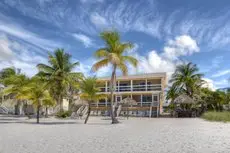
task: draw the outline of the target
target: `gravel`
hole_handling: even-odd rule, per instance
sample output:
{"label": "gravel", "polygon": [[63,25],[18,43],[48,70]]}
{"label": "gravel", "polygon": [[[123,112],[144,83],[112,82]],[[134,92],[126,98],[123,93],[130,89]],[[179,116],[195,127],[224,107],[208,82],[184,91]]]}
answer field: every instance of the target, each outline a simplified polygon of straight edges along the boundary
{"label": "gravel", "polygon": [[230,153],[230,124],[226,123],[208,122],[198,118],[173,119],[171,118],[138,118],[122,119],[120,124],[114,125],[110,125],[110,120],[106,120],[101,117],[90,117],[87,125],[83,125],[83,120],[60,120],[53,118],[45,119],[41,119],[41,125],[34,124],[35,119],[17,118],[0,116],[0,153]]}

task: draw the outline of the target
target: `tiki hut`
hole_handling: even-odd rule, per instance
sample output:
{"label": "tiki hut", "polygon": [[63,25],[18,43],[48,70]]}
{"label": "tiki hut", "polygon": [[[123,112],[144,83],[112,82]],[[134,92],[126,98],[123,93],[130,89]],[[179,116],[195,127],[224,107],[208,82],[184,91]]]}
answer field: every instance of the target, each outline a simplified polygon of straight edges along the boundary
{"label": "tiki hut", "polygon": [[137,102],[133,99],[129,97],[128,97],[124,99],[120,102],[120,104],[125,105],[137,105]]}
{"label": "tiki hut", "polygon": [[174,100],[174,104],[176,104],[177,105],[173,112],[173,116],[176,117],[195,117],[196,115],[196,110],[193,109],[193,105],[196,104],[196,101],[190,97],[184,94],[183,94],[179,96]]}
{"label": "tiki hut", "polygon": [[174,100],[174,104],[195,104],[196,102],[190,97],[184,94],[183,94],[179,96]]}

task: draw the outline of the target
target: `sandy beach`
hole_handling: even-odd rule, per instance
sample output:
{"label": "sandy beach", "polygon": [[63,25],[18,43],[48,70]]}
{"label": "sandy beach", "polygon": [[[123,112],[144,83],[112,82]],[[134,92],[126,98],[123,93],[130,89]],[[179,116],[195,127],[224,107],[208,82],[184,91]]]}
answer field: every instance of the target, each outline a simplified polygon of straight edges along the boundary
{"label": "sandy beach", "polygon": [[0,116],[0,153],[65,153],[148,153],[205,153],[218,152],[225,153],[230,153],[230,124],[213,122],[209,122],[196,118],[175,119],[167,118],[138,118],[122,119],[120,124],[114,125],[110,125],[110,120],[100,117],[90,117],[88,125],[83,125],[83,120],[61,120],[53,118],[45,119],[41,119],[41,124],[35,124],[35,119],[8,117]]}

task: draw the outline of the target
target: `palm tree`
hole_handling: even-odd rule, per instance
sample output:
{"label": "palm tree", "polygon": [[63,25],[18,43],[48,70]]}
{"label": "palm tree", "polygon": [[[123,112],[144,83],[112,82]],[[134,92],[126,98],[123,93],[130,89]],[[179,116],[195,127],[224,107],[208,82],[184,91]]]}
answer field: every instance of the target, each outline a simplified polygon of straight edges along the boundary
{"label": "palm tree", "polygon": [[48,89],[46,92],[46,95],[44,97],[42,102],[42,106],[46,107],[45,108],[45,117],[48,117],[48,108],[55,106],[56,103],[55,102],[51,96],[49,92],[47,94]]}
{"label": "palm tree", "polygon": [[26,85],[28,84],[29,80],[30,79],[26,77],[26,76],[22,74],[17,74],[19,75],[12,75],[9,77],[4,79],[3,81],[6,86],[8,86],[3,90],[4,94],[10,94],[14,95],[17,100],[17,104],[15,106],[15,114],[18,115],[19,113],[19,106],[21,101],[24,100],[23,97],[22,88]]}
{"label": "palm tree", "polygon": [[175,71],[173,75],[172,74],[172,79],[169,81],[174,84],[172,85],[174,86],[181,92],[185,92],[188,96],[192,97],[195,91],[199,89],[201,89],[200,88],[204,82],[202,79],[203,74],[198,73],[199,71],[198,67],[190,62],[191,63],[186,64],[182,64],[177,66]]}
{"label": "palm tree", "polygon": [[95,57],[100,60],[99,61],[93,65],[92,69],[93,71],[97,71],[101,68],[110,65],[112,65],[112,73],[110,82],[111,102],[111,112],[112,124],[118,123],[118,120],[116,119],[114,111],[116,111],[116,109],[114,110],[113,108],[114,94],[113,94],[116,88],[116,69],[120,69],[123,74],[123,75],[127,75],[128,73],[127,63],[129,63],[135,67],[137,67],[138,62],[137,59],[131,56],[125,55],[125,53],[132,48],[133,48],[133,44],[131,43],[122,43],[120,39],[120,36],[118,32],[110,31],[105,31],[100,34],[101,39],[105,41],[105,47],[100,49],[95,52]]}
{"label": "palm tree", "polygon": [[177,95],[178,97],[179,95],[178,89],[174,86],[170,86],[172,87],[169,87],[169,89],[167,93],[166,98],[167,100],[171,100],[172,105],[173,104],[175,99],[176,99]]}
{"label": "palm tree", "polygon": [[47,89],[47,83],[46,83],[38,77],[33,77],[27,85],[23,87],[21,91],[23,94],[22,98],[32,101],[33,105],[35,105],[37,108],[37,123],[39,123],[40,114],[40,110],[43,104],[47,105],[47,103],[54,103],[53,100],[50,95]]}
{"label": "palm tree", "polygon": [[94,77],[90,77],[83,79],[80,83],[80,89],[81,91],[80,98],[87,101],[88,103],[88,111],[87,116],[84,123],[86,124],[90,115],[91,109],[91,104],[95,102],[96,102],[101,99],[105,99],[106,97],[107,96],[103,94],[99,94],[97,93],[101,90],[98,88],[97,87],[97,79]]}
{"label": "palm tree", "polygon": [[63,97],[67,95],[67,90],[71,83],[74,79],[79,77],[83,75],[81,73],[73,72],[72,72],[75,67],[79,65],[79,62],[71,62],[71,55],[66,53],[65,53],[63,49],[58,49],[54,51],[54,54],[49,54],[49,61],[48,59],[49,64],[48,65],[44,64],[38,64],[37,66],[39,70],[39,71],[38,75],[41,76],[45,77],[49,83],[50,89],[51,94],[60,106],[60,109],[62,112],[63,108]]}
{"label": "palm tree", "polygon": [[0,80],[2,80],[3,82],[4,79],[14,75],[16,75],[16,71],[14,67],[7,67],[9,68],[5,68],[0,71]]}

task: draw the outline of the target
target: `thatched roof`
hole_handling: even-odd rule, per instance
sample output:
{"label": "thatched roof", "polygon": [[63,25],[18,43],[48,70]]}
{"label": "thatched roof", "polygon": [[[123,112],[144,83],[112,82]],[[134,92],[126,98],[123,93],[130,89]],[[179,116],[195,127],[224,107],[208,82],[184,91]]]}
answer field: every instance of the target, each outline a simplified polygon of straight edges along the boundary
{"label": "thatched roof", "polygon": [[195,102],[192,98],[184,94],[183,94],[179,96],[174,100],[175,105],[176,104],[194,104]]}
{"label": "thatched roof", "polygon": [[123,104],[130,105],[137,105],[137,102],[133,99],[128,97],[124,99],[119,103]]}

